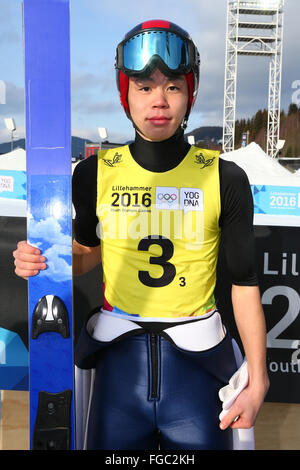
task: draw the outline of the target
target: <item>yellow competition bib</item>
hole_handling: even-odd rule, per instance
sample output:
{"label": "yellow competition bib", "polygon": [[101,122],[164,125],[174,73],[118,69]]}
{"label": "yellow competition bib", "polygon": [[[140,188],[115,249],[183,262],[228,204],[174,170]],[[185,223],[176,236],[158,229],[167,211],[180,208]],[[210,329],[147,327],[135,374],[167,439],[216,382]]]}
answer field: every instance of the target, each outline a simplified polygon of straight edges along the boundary
{"label": "yellow competition bib", "polygon": [[176,168],[162,173],[151,172],[143,168],[133,159],[128,146],[121,147],[98,152],[97,202],[97,214],[99,221],[103,269],[103,280],[105,288],[105,308],[113,312],[139,317],[162,318],[176,318],[200,316],[215,307],[214,292],[216,277],[216,270],[220,233],[219,225],[220,207],[219,170],[219,152],[206,150],[192,146],[186,156]]}

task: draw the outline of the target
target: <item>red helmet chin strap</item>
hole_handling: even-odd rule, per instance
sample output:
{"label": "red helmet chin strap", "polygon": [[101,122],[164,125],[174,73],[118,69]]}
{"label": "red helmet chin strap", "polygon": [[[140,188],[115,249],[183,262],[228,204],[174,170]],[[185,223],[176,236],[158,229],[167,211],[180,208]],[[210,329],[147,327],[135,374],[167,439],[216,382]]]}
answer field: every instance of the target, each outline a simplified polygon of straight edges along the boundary
{"label": "red helmet chin strap", "polygon": [[[127,75],[125,75],[120,69],[119,74],[119,82],[120,100],[123,107],[127,116],[130,115],[130,111],[128,103],[128,99],[129,79]],[[195,97],[193,96],[194,90],[194,76],[192,71],[185,75],[188,87],[189,99],[188,98],[187,117],[191,110],[195,100]]]}

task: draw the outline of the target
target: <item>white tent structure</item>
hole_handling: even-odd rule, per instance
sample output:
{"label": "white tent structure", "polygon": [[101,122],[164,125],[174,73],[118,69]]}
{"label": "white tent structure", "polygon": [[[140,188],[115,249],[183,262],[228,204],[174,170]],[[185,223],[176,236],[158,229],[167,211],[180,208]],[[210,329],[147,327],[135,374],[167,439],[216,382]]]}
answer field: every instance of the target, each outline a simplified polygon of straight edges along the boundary
{"label": "white tent structure", "polygon": [[[292,175],[295,177],[296,177],[300,178],[300,169],[299,169]],[[300,180],[298,183],[300,187]]]}
{"label": "white tent structure", "polygon": [[19,148],[0,156],[0,216],[19,217],[26,217],[26,153],[24,149]]}
{"label": "white tent structure", "polygon": [[300,199],[299,180],[288,170],[282,166],[277,160],[270,157],[264,152],[258,144],[253,142],[247,146],[231,152],[225,153],[221,155],[221,159],[232,161],[242,168],[247,174],[252,190],[254,202],[254,223],[257,225],[269,225],[300,226]]}
{"label": "white tent structure", "polygon": [[11,152],[1,155],[0,156],[0,170],[26,171],[26,154],[25,150],[21,148],[17,148]]}
{"label": "white tent structure", "polygon": [[246,146],[234,151],[222,154],[221,158],[225,160],[229,160],[234,162],[242,168],[246,173],[251,184],[265,184],[267,179],[275,177],[276,178],[286,178],[292,176],[292,173],[281,165],[276,159],[272,158],[265,153],[257,143],[253,142]]}

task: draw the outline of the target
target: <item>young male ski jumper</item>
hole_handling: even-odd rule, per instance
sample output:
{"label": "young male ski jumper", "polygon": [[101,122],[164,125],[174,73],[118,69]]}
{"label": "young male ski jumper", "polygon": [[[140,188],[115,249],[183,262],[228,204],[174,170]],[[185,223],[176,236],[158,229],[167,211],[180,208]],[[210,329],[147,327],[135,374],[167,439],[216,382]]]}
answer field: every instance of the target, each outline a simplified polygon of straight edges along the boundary
{"label": "young male ski jumper", "polygon": [[[253,207],[250,186],[246,175],[236,164],[219,159],[219,152],[192,147],[184,140],[184,131],[198,91],[200,60],[198,50],[187,32],[169,21],[153,20],[140,24],[130,31],[118,46],[115,67],[121,102],[136,131],[134,143],[116,149],[104,150],[78,164],[73,174],[73,201],[76,212],[73,252],[74,275],[84,274],[102,262],[104,306],[93,314],[81,332],[76,351],[76,365],[83,369],[95,369],[92,398],[90,404],[85,449],[233,449],[233,429],[253,427],[268,388],[268,380],[265,362],[265,324],[254,264]],[[249,380],[229,411],[220,421],[219,416],[222,410],[219,392],[238,368],[233,342],[222,321],[222,312],[217,311],[214,295],[219,244],[221,233],[224,240],[227,264],[232,278],[232,300],[235,318],[247,359]],[[26,277],[33,275],[33,270],[45,269],[26,243],[21,242],[14,253],[17,274]]]}

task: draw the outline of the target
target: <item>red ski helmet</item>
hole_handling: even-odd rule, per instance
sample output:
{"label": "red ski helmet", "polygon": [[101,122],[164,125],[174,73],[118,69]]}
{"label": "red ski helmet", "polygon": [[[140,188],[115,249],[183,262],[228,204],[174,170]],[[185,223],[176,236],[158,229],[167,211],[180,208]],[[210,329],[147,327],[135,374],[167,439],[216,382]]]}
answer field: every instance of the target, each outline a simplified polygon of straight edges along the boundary
{"label": "red ski helmet", "polygon": [[156,67],[163,73],[168,76],[172,76],[185,75],[188,84],[189,98],[184,127],[186,127],[186,123],[197,96],[199,81],[200,57],[196,46],[187,32],[175,24],[164,20],[152,20],[141,23],[135,27],[126,34],[124,40],[118,44],[116,52],[116,60],[115,62],[117,86],[120,94],[120,100],[123,107],[128,118],[131,119],[129,107],[127,98],[130,76],[141,77],[149,76]]}

